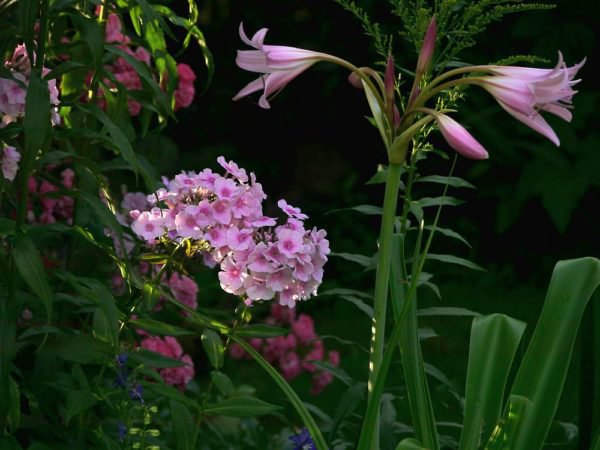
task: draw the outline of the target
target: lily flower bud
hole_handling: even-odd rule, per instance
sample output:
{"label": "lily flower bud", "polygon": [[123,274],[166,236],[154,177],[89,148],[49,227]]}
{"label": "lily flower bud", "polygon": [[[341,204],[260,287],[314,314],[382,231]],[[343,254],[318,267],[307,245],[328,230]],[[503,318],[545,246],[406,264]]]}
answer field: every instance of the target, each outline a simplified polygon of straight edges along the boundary
{"label": "lily flower bud", "polygon": [[436,40],[437,36],[437,30],[436,19],[434,15],[429,24],[427,31],[425,35],[417,64],[416,72],[418,78],[427,71],[431,62],[435,49]]}

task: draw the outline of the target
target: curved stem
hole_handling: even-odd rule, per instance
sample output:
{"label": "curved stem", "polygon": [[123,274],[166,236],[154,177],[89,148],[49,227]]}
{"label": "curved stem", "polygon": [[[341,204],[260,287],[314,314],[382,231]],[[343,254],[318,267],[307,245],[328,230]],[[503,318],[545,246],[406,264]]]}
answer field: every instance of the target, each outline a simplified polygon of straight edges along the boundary
{"label": "curved stem", "polygon": [[328,446],[321,432],[312,416],[302,401],[291,387],[285,380],[279,372],[250,345],[243,339],[231,333],[231,339],[241,346],[274,380],[288,398],[299,415],[310,434],[318,450],[327,450]]}

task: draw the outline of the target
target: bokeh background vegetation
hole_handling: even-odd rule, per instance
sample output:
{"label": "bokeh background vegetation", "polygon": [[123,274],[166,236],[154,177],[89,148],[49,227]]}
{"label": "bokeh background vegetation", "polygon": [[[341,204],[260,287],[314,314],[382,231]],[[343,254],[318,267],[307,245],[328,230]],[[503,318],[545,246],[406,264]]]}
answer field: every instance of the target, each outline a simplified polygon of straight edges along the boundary
{"label": "bokeh background vegetation", "polygon": [[[558,0],[555,10],[512,14],[480,36],[479,44],[461,54],[462,61],[474,64],[493,63],[519,53],[544,57],[546,67],[554,66],[559,48],[570,66],[587,56],[574,102],[574,121],[570,124],[549,118],[563,144],[558,148],[503,112],[489,95],[471,90],[458,115],[490,152],[491,158],[483,163],[459,159],[457,173],[477,186],[477,190],[461,190],[454,193],[466,203],[444,210],[441,223],[461,233],[473,246],[435,242],[432,252],[452,251],[485,267],[485,273],[468,270],[463,267],[431,263],[425,270],[434,273],[443,298],[425,292],[419,299],[420,305],[463,306],[483,313],[502,312],[526,322],[531,334],[542,305],[552,269],[557,260],[600,255],[598,205],[600,182],[600,131],[597,110],[600,98],[595,68],[599,54],[600,4],[595,0]],[[376,217],[347,212],[330,211],[362,204],[380,204],[383,186],[364,184],[385,160],[376,129],[367,122],[368,109],[362,93],[351,87],[340,67],[322,64],[298,78],[273,101],[271,110],[261,110],[252,98],[233,103],[230,98],[253,77],[235,66],[235,51],[244,47],[236,32],[242,20],[248,33],[268,26],[266,42],[312,49],[338,55],[358,65],[372,65],[380,60],[355,18],[333,1],[253,1],[205,0],[201,6],[201,27],[215,58],[215,76],[211,85],[160,139],[149,137],[140,148],[164,175],[214,166],[215,157],[222,154],[257,174],[273,204],[282,197],[310,214],[312,223],[328,230],[333,251],[373,255],[378,227]],[[552,432],[552,448],[589,449],[591,432],[600,425],[600,306],[596,297],[587,310],[557,418],[565,424]],[[470,318],[424,318],[420,325],[432,329],[438,335],[423,341],[425,360],[441,370],[459,393],[464,394]],[[322,296],[298,307],[313,314],[319,332],[368,346],[370,322],[355,306],[336,297]],[[330,259],[323,288],[348,287],[369,290],[375,274],[339,258]],[[354,379],[366,379],[366,357],[358,347],[332,339],[327,344],[342,351],[342,368]],[[280,396],[252,363],[228,362],[237,381],[255,385],[262,397]],[[431,378],[439,419],[459,423],[460,405],[449,394],[441,381]],[[389,14],[387,2],[371,0],[358,2],[388,31],[398,30],[398,19]],[[311,401],[325,412],[332,414],[345,387],[338,380],[323,394]],[[416,52],[396,36],[393,53],[399,66],[412,67],[416,62]],[[227,301],[219,291],[206,288],[199,298],[206,306]],[[402,392],[396,392],[397,420],[409,422],[408,408]],[[437,157],[427,160],[432,173],[447,174],[450,162]],[[202,73],[201,54],[191,51],[183,59]],[[293,383],[307,398],[309,382],[301,378]],[[201,351],[196,352],[197,370],[201,373]],[[457,436],[459,432],[450,425],[446,434]],[[579,427],[579,434],[567,439],[574,427]]]}

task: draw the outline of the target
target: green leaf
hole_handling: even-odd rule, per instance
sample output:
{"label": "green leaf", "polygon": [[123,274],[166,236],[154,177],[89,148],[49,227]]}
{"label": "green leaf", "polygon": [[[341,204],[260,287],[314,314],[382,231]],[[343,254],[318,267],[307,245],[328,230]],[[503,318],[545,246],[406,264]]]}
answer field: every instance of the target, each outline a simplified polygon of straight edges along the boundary
{"label": "green leaf", "polygon": [[424,308],[417,310],[417,316],[480,316],[481,314],[477,312],[468,309],[455,307],[431,307],[429,308]]}
{"label": "green leaf", "polygon": [[360,299],[354,296],[348,295],[342,295],[338,297],[341,298],[351,303],[357,307],[360,310],[365,313],[368,317],[372,318],[374,313],[373,308],[369,305],[368,305]]}
{"label": "green leaf", "polygon": [[420,442],[413,438],[406,438],[401,441],[398,445],[395,450],[428,450],[424,448]]}
{"label": "green leaf", "polygon": [[367,100],[371,110],[377,128],[381,135],[382,139],[385,144],[386,148],[389,148],[389,140],[387,134],[388,126],[384,111],[381,110],[380,104],[377,100],[378,93],[372,91],[368,84],[361,80]]}
{"label": "green leaf", "polygon": [[[462,242],[470,248],[471,248],[471,246],[467,240],[462,236],[458,233],[450,229],[446,228],[436,227],[434,232],[438,232],[448,237],[450,237],[458,240]],[[434,228],[431,226],[425,226],[424,228],[427,230],[431,230]]]}
{"label": "green leaf", "polygon": [[33,50],[36,20],[37,20],[39,14],[40,4],[40,0],[21,0],[18,2],[19,6],[18,16],[19,20],[19,31],[25,42],[27,48],[28,54],[32,54]]}
{"label": "green leaf", "polygon": [[164,92],[160,88],[149,69],[147,65],[123,51],[122,49],[111,45],[106,45],[106,51],[115,54],[126,60],[134,68],[136,72],[151,90],[159,110],[163,115],[167,115],[171,114],[168,100]]}
{"label": "green leaf", "polygon": [[459,188],[467,188],[476,189],[476,187],[467,181],[461,178],[457,177],[439,176],[435,175],[421,177],[416,179],[415,182],[425,182],[441,184]]}
{"label": "green leaf", "polygon": [[459,450],[469,450],[477,448],[480,442],[487,442],[501,414],[505,390],[509,372],[524,331],[527,324],[502,314],[493,314],[474,318],[472,323],[466,386],[466,397],[464,421]]}
{"label": "green leaf", "polygon": [[518,371],[510,393],[512,398],[524,398],[528,401],[523,424],[513,431],[509,429],[511,417],[510,405],[505,412],[501,422],[492,436],[488,445],[490,449],[501,448],[504,440],[508,439],[515,442],[515,448],[531,450],[538,450],[542,448],[560,399],[562,390],[568,370],[579,325],[589,299],[600,283],[600,260],[589,257],[579,259],[560,261],[555,267],[541,314],[532,338]]}
{"label": "green leaf", "polygon": [[350,295],[364,298],[372,301],[373,296],[365,292],[353,289],[341,288],[334,288],[319,292],[319,296],[326,295]]}
{"label": "green leaf", "polygon": [[487,450],[530,449],[523,446],[526,434],[535,431],[527,427],[527,421],[531,416],[531,412],[533,405],[530,399],[522,396],[510,395],[503,415],[494,430],[489,442],[485,448]]}
{"label": "green leaf", "polygon": [[229,377],[223,373],[216,370],[212,370],[210,376],[211,376],[211,380],[217,388],[221,394],[227,396],[233,391],[234,387],[233,383]]}
{"label": "green leaf", "polygon": [[65,419],[67,426],[72,418],[93,407],[98,401],[98,400],[91,392],[82,390],[68,392],[66,399],[66,404]]}
{"label": "green leaf", "polygon": [[194,447],[193,443],[194,437],[193,431],[196,426],[188,408],[183,404],[171,399],[169,402],[170,408],[172,429],[176,437],[176,450],[192,450]]}
{"label": "green leaf", "polygon": [[[161,381],[159,382],[153,382],[141,381],[144,391],[144,397],[149,399],[154,398],[161,400],[165,398],[172,400],[174,400],[187,406],[187,408],[194,411],[199,409],[199,404],[192,399],[187,397],[179,390],[169,385],[165,384]],[[152,373],[160,378],[153,370]],[[149,377],[150,373],[147,374]]]}
{"label": "green leaf", "polygon": [[329,433],[329,441],[333,441],[336,432],[342,421],[352,415],[360,403],[366,398],[367,388],[366,383],[362,382],[350,386],[344,393],[339,400],[339,402],[336,406],[332,427]]}
{"label": "green leaf", "polygon": [[97,70],[101,67],[104,48],[103,30],[99,23],[95,20],[87,17],[78,12],[73,12],[68,14],[72,21],[74,26],[79,32],[83,43],[89,48],[94,66]]}
{"label": "green leaf", "polygon": [[348,375],[346,371],[339,367],[333,367],[330,363],[318,360],[308,360],[306,361],[325,371],[330,373],[342,382],[348,386],[351,386],[355,381]]}
{"label": "green leaf", "polygon": [[480,266],[466,259],[447,254],[439,254],[427,253],[427,260],[433,260],[442,262],[447,263],[459,265],[470,269],[482,271],[487,270]]}
{"label": "green leaf", "polygon": [[14,436],[8,435],[4,435],[0,436],[0,449],[5,450],[23,450],[22,448]]}
{"label": "green leaf", "polygon": [[335,209],[328,212],[327,215],[335,212],[348,211],[355,211],[363,214],[370,215],[382,215],[382,208],[374,205],[359,205],[353,207],[347,208]]}
{"label": "green leaf", "polygon": [[333,252],[329,255],[338,257],[346,260],[352,262],[356,263],[364,267],[370,266],[372,258],[364,255],[359,254],[355,254],[340,252]]}
{"label": "green leaf", "polygon": [[48,139],[51,130],[50,109],[50,101],[47,81],[43,80],[38,70],[32,70],[27,89],[25,115],[23,121],[23,129],[25,136],[25,151],[22,157],[22,163],[21,167],[22,175],[28,177],[32,171],[33,163],[38,153]]}
{"label": "green leaf", "polygon": [[418,200],[418,204],[423,208],[433,206],[456,206],[460,205],[464,203],[464,201],[453,197],[445,196],[440,197],[425,197]]}
{"label": "green leaf", "polygon": [[110,345],[103,341],[86,334],[77,334],[63,337],[57,340],[49,342],[44,348],[49,352],[65,360],[82,364],[101,364],[114,357],[113,349]]}
{"label": "green leaf", "polygon": [[21,416],[20,412],[21,408],[20,395],[20,391],[18,386],[14,379],[11,377],[9,378],[8,401],[8,406],[7,423],[9,431],[15,432],[19,427]]}
{"label": "green leaf", "polygon": [[288,329],[267,325],[259,324],[251,325],[239,328],[235,331],[235,335],[240,337],[251,338],[267,338],[281,336],[286,334],[290,331]]}
{"label": "green leaf", "polygon": [[215,369],[219,369],[222,367],[224,359],[224,349],[222,341],[220,335],[214,331],[209,329],[205,329],[201,336],[202,345],[206,353],[211,364]]}
{"label": "green leaf", "polygon": [[231,335],[231,339],[237,343],[259,364],[282,390],[300,417],[302,421],[307,428],[318,450],[326,450],[329,448],[318,426],[302,401],[297,394],[285,380],[279,372],[259,353],[249,344],[235,335]]}
{"label": "green leaf", "polygon": [[250,397],[242,397],[238,398],[227,399],[217,403],[207,405],[203,410],[204,413],[211,415],[220,415],[232,417],[250,417],[263,415],[273,413],[282,409],[280,406],[274,405],[266,402],[262,400]]}
{"label": "green leaf", "polygon": [[52,293],[48,283],[40,255],[33,243],[26,234],[17,233],[13,250],[13,255],[16,266],[22,277],[43,304],[46,310],[47,320],[50,321],[52,310]]}
{"label": "green leaf", "polygon": [[139,169],[139,165],[134,151],[129,141],[123,131],[95,104],[79,104],[78,107],[83,111],[94,116],[99,121],[103,124],[109,134],[114,142],[116,148],[136,173]]}
{"label": "green leaf", "polygon": [[165,356],[159,353],[142,348],[139,348],[135,351],[130,353],[130,360],[148,367],[155,368],[165,368],[180,367],[186,365],[185,362]]}
{"label": "green leaf", "polygon": [[167,336],[195,335],[196,333],[192,331],[172,325],[167,323],[152,319],[137,319],[128,322],[133,326],[147,331],[154,335]]}

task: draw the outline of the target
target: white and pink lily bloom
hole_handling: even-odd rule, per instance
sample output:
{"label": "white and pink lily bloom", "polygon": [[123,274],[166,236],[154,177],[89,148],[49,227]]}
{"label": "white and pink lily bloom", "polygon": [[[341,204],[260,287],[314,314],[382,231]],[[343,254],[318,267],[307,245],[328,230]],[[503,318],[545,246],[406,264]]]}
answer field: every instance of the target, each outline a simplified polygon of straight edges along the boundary
{"label": "white and pink lily bloom", "polygon": [[251,82],[236,94],[233,100],[237,100],[260,90],[264,90],[259,100],[259,104],[262,108],[269,109],[270,105],[268,99],[280,91],[291,81],[315,63],[324,60],[337,60],[333,56],[300,48],[263,44],[268,28],[262,28],[249,39],[245,33],[241,22],[239,30],[242,41],[257,50],[239,50],[237,55],[236,62],[239,67],[246,70],[263,74],[258,78]]}
{"label": "white and pink lily bloom", "polygon": [[555,132],[540,114],[545,111],[555,115],[568,122],[573,118],[570,111],[572,98],[576,92],[571,88],[581,80],[573,80],[578,71],[585,62],[585,59],[580,63],[572,67],[567,67],[559,51],[559,59],[555,69],[543,69],[512,66],[484,66],[485,71],[495,74],[491,76],[477,77],[475,82],[493,95],[500,105],[511,115],[528,126],[546,137],[558,146],[560,142]]}
{"label": "white and pink lily bloom", "polygon": [[461,155],[471,159],[480,160],[489,158],[488,153],[482,145],[461,125],[455,120],[444,114],[435,112],[434,116],[440,131],[449,145]]}

